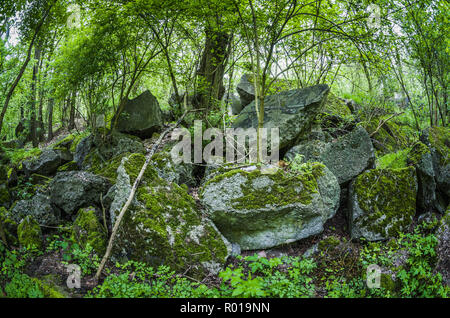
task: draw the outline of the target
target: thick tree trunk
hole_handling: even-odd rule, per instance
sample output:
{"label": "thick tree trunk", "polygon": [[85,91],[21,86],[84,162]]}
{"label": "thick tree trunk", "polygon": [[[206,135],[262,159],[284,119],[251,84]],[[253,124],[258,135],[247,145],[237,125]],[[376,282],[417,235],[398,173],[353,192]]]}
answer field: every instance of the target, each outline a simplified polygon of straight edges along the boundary
{"label": "thick tree trunk", "polygon": [[194,107],[201,108],[206,110],[204,114],[206,115],[211,108],[214,108],[218,101],[221,100],[225,92],[223,81],[224,72],[228,56],[231,36],[227,33],[209,28],[205,30],[206,36],[205,45],[197,72],[197,88],[193,99]]}

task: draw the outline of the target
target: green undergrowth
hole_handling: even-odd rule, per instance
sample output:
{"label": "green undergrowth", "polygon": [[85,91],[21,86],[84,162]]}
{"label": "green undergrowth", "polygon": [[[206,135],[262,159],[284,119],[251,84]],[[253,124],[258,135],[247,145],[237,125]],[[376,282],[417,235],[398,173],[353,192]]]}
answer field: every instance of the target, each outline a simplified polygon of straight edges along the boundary
{"label": "green undergrowth", "polygon": [[[214,276],[209,276],[202,280],[172,270],[167,266],[152,267],[144,263],[132,261],[106,266],[104,272],[105,276],[96,287],[85,292],[84,298],[225,298],[251,298],[348,297],[354,298],[391,297],[448,297],[449,287],[444,285],[440,274],[434,270],[437,259],[436,250],[438,241],[434,231],[439,221],[433,218],[431,221],[420,223],[411,233],[401,233],[399,238],[381,242],[352,241],[336,236],[325,237],[317,244],[317,251],[308,257],[300,256],[262,257],[257,254],[229,259],[229,265]],[[92,277],[98,267],[100,259],[89,243],[83,247],[71,240],[70,232],[66,229],[61,228],[58,234],[46,237],[44,249],[39,250],[33,247],[19,248],[8,247],[0,242],[0,297],[34,298],[51,297],[69,297],[63,278],[61,285],[54,285],[51,281],[59,281],[52,275],[48,275],[51,279],[44,277],[33,277],[28,267],[39,257],[59,254],[62,265],[75,264],[80,265],[82,278]],[[368,266],[376,264],[381,268],[381,283],[379,288],[369,288],[366,283]]]}

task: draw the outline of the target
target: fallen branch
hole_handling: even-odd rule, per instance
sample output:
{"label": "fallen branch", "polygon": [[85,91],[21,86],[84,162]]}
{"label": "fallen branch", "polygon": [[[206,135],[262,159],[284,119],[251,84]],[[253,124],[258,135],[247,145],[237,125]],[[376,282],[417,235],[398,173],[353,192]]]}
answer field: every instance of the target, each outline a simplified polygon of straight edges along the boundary
{"label": "fallen branch", "polygon": [[187,110],[183,114],[175,125],[175,126],[167,128],[160,136],[156,142],[151,148],[148,152],[146,156],[146,160],[141,169],[139,174],[134,183],[131,191],[127,201],[121,210],[114,225],[108,245],[106,251],[100,264],[94,279],[95,283],[97,283],[104,267],[111,253],[115,238],[121,222],[126,212],[133,200],[138,187],[143,176],[152,157],[157,149],[159,145],[167,134],[174,129],[181,123],[188,112],[193,110]]}
{"label": "fallen branch", "polygon": [[375,131],[371,133],[369,137],[371,137],[376,134],[383,125],[391,119],[400,115],[404,113],[405,112],[400,112],[402,113],[395,113],[391,115],[391,116],[384,120],[381,120],[378,126]]}

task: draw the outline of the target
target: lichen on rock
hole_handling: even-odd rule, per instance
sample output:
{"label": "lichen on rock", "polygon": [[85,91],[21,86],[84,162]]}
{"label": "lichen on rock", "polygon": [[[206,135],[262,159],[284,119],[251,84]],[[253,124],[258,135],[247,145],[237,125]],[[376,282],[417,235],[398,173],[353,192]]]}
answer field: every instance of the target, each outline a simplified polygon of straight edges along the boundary
{"label": "lichen on rock", "polygon": [[30,216],[26,216],[19,225],[17,229],[17,233],[19,242],[22,246],[27,247],[33,247],[41,249],[43,245],[42,233],[39,224]]}
{"label": "lichen on rock", "polygon": [[376,169],[367,171],[360,175],[351,183],[349,191],[349,226],[352,238],[359,238],[363,237],[369,240],[381,240],[397,236],[399,232],[403,231],[412,223],[416,210],[417,179],[414,167],[408,167],[397,169]]}
{"label": "lichen on rock", "polygon": [[78,211],[76,220],[73,224],[72,229],[72,239],[78,243],[84,248],[89,244],[99,256],[105,254],[106,248],[107,236],[106,231],[102,224],[98,221],[94,207],[89,207],[87,208],[83,208]]}
{"label": "lichen on rock", "polygon": [[339,199],[339,186],[336,178],[322,163],[312,163],[308,171],[291,174],[279,169],[275,174],[263,174],[260,169],[247,169],[239,168],[216,175],[207,181],[201,191],[201,199],[207,213],[219,229],[230,242],[239,244],[243,250],[268,248],[285,243],[289,243],[321,232],[325,221],[333,216],[337,210]]}
{"label": "lichen on rock", "polygon": [[[177,271],[187,271],[193,276],[202,277],[212,271],[216,272],[222,268],[228,256],[231,252],[231,246],[211,222],[200,214],[193,199],[187,192],[185,188],[160,178],[154,168],[149,165],[138,189],[133,203],[125,215],[119,230],[113,254],[118,259],[131,259],[145,262],[154,266],[165,264]],[[116,182],[116,195],[110,209],[111,217],[115,221],[127,198],[145,160],[143,154],[133,154],[123,158],[118,170],[118,176]]]}

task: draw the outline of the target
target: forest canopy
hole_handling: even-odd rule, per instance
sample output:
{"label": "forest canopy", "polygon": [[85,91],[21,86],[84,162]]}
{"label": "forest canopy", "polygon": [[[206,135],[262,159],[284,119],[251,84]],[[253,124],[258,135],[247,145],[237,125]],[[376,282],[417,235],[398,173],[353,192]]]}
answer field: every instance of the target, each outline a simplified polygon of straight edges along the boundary
{"label": "forest canopy", "polygon": [[41,141],[52,137],[55,127],[73,129],[77,118],[90,127],[95,127],[99,114],[111,119],[121,108],[121,102],[149,88],[164,108],[179,116],[184,94],[192,97],[194,107],[204,109],[204,117],[213,112],[225,114],[231,102],[233,90],[243,73],[253,74],[258,95],[262,98],[280,89],[301,88],[326,82],[338,96],[392,110],[399,105],[405,108],[405,119],[417,130],[436,125],[445,126],[448,122],[448,70],[449,64],[448,1],[389,1],[299,1],[295,0],[259,1],[236,0],[158,1],[143,0],[129,1],[82,1],[41,0],[37,1],[5,1],[1,8],[0,126],[2,139],[19,138],[16,133],[17,126],[35,146]]}

